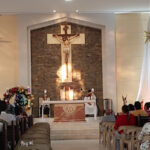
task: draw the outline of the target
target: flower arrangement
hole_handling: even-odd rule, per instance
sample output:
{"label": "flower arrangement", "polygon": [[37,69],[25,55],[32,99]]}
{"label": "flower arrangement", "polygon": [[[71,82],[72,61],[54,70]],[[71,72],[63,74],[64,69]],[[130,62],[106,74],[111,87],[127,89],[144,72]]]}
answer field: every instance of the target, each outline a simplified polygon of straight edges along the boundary
{"label": "flower arrangement", "polygon": [[14,97],[14,103],[20,106],[26,106],[31,107],[33,105],[32,100],[33,102],[34,96],[30,93],[30,89],[29,88],[19,87],[16,87],[9,89],[4,93],[4,98],[3,98],[8,104],[13,97]]}

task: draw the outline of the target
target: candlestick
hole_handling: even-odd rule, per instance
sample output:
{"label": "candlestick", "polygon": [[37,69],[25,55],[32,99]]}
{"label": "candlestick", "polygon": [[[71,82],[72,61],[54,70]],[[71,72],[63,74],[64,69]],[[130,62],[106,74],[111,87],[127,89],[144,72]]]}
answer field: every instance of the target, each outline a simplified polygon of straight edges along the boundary
{"label": "candlestick", "polygon": [[48,90],[44,89],[44,100],[48,99],[47,98],[47,91]]}

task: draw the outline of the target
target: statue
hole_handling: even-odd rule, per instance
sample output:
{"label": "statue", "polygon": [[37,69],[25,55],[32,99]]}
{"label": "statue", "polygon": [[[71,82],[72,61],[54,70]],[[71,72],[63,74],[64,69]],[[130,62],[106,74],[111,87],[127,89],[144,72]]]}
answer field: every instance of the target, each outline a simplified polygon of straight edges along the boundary
{"label": "statue", "polygon": [[68,27],[66,24],[65,27],[63,29],[65,33],[66,34],[53,34],[54,37],[57,38],[57,41],[58,39],[63,46],[63,52],[65,55],[65,61],[66,67],[67,77],[68,79],[68,63],[69,59],[70,49],[71,40],[75,39],[74,38],[79,36],[79,34],[69,34],[67,33]]}

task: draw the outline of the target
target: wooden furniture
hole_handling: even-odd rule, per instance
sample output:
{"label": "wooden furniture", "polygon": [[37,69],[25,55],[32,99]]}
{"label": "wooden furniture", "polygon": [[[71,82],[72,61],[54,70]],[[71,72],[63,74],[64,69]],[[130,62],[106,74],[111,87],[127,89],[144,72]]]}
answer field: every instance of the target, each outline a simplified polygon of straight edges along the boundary
{"label": "wooden furniture", "polygon": [[16,120],[15,131],[15,136],[16,144],[18,142],[21,137],[21,132],[20,127],[19,120]]}
{"label": "wooden furniture", "polygon": [[121,134],[120,145],[120,150],[124,150],[125,149],[125,145],[128,149],[128,150],[132,150],[135,143],[134,141],[136,140],[138,134],[141,130],[142,128],[141,127],[133,126],[123,126],[119,128],[123,130],[123,133]]}
{"label": "wooden furniture", "polygon": [[[137,125],[139,126],[120,126],[118,129],[118,131],[123,130],[123,133],[119,136],[121,136],[120,141],[120,150],[126,150],[124,149],[133,150],[140,150],[140,146],[142,142],[146,142],[144,141],[149,140],[150,142],[150,135],[144,135],[141,141],[139,140],[138,139],[139,132],[141,132],[142,128],[141,126],[148,121],[150,117],[146,116],[138,116],[137,119]],[[106,146],[108,150],[115,150],[116,148],[116,131],[114,129],[114,124],[116,123],[110,122],[102,122],[99,126],[99,138],[100,142],[102,141],[105,146]],[[103,130],[100,129],[104,128],[103,129]]]}
{"label": "wooden furniture", "polygon": [[7,127],[7,132],[8,142],[10,143],[11,149],[12,150],[14,150],[16,144],[15,137],[15,125],[13,120],[10,126],[9,124]]}
{"label": "wooden furniture", "polygon": [[33,116],[31,114],[28,118],[28,127],[31,128],[29,127],[33,126]]}
{"label": "wooden furniture", "polygon": [[70,122],[75,121],[85,121],[85,113],[84,104],[55,104],[54,107],[54,122],[67,122],[72,121]]}
{"label": "wooden furniture", "polygon": [[15,149],[16,150],[30,150],[32,149],[37,150],[35,149],[42,150],[51,150],[50,133],[50,125],[47,123],[37,123],[32,126],[32,127],[28,129],[19,141]]}
{"label": "wooden furniture", "polygon": [[2,129],[0,132],[0,150],[8,150],[8,144],[7,131],[7,124],[3,122],[1,122],[2,124],[1,123],[2,127],[1,129]]}
{"label": "wooden furniture", "polygon": [[43,101],[50,101],[50,98],[48,99],[41,97],[39,99],[39,117],[43,116],[41,117],[43,117],[44,111],[44,107],[47,105],[49,109],[49,115],[48,115],[50,118],[50,104],[45,104],[43,107]]}
{"label": "wooden furniture", "polygon": [[25,130],[24,129],[24,119],[22,118],[21,117],[19,121],[20,127],[21,135],[24,134]]}
{"label": "wooden furniture", "polygon": [[115,122],[103,122],[99,124],[99,139],[100,143],[104,143],[103,144],[108,146],[109,147],[110,147],[110,143],[112,138],[113,138],[114,126]]}
{"label": "wooden furniture", "polygon": [[111,149],[112,146],[114,150],[116,147],[116,139],[114,138],[115,134],[115,132],[114,128],[115,122],[107,122],[106,129],[107,132],[106,137],[106,147],[107,145],[108,149]]}
{"label": "wooden furniture", "polygon": [[[60,101],[43,101],[41,102],[42,110],[42,119],[43,117],[43,109],[45,105],[49,105],[54,104],[54,121],[58,122],[59,121],[85,121],[85,115],[84,104],[87,103],[92,103],[96,104],[96,100],[76,100],[62,101],[58,100]],[[62,116],[61,114],[63,113],[64,115]]]}
{"label": "wooden furniture", "polygon": [[0,150],[7,150],[9,149],[14,150],[16,145],[21,138],[21,132],[23,137],[23,133],[25,133],[25,129],[26,129],[26,133],[28,128],[27,121],[30,125],[31,128],[33,124],[33,120],[32,116],[29,116],[29,118],[25,118],[25,117],[18,119],[20,120],[13,121],[12,120],[11,125],[7,125],[7,124],[4,120],[0,121]]}
{"label": "wooden furniture", "polygon": [[[118,128],[118,132],[119,130],[123,130],[123,133],[121,134],[120,145],[120,150],[125,150],[125,148],[128,148],[128,150],[134,150],[134,148],[138,148],[136,149],[139,150],[140,146],[140,142],[137,137],[138,137],[138,133],[140,132],[142,128],[141,127],[133,126],[121,126]],[[100,138],[99,136],[100,143],[102,140],[102,142],[107,148],[109,150],[113,149],[114,150],[116,149],[116,133],[115,135],[116,131],[114,129],[114,124],[116,123],[112,122],[104,122],[102,123],[101,123],[99,127],[100,131],[99,134],[100,132]],[[104,128],[103,129],[103,130],[100,129]]]}

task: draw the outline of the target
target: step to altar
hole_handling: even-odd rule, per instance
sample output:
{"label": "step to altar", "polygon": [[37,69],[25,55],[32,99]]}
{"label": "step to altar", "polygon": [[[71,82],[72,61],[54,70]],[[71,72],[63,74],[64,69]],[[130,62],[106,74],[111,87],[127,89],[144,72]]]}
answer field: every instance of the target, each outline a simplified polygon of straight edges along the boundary
{"label": "step to altar", "polygon": [[50,125],[50,130],[51,130],[50,134],[51,140],[70,140],[87,139],[98,139],[99,137],[99,119],[98,117],[95,121],[93,117],[88,117],[87,116],[86,121],[78,122],[53,122],[54,119],[52,118],[43,118],[45,119],[39,118],[34,118],[34,123],[39,122],[48,122]]}

